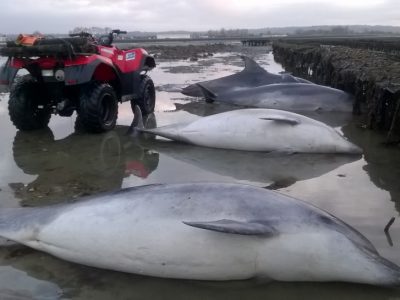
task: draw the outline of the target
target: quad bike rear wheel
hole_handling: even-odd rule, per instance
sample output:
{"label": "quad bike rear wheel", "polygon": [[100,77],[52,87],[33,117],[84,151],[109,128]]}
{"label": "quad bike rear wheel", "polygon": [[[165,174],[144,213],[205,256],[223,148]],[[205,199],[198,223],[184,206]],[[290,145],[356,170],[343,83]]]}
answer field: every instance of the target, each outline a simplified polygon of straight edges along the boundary
{"label": "quad bike rear wheel", "polygon": [[150,77],[146,75],[142,75],[140,84],[139,88],[138,97],[132,100],[131,101],[131,107],[133,112],[134,110],[134,106],[137,105],[139,106],[144,116],[152,113],[154,111],[156,98],[155,91],[154,83]]}
{"label": "quad bike rear wheel", "polygon": [[11,89],[8,106],[10,118],[14,125],[20,130],[27,131],[45,128],[48,124],[51,117],[51,111],[46,98],[43,86],[39,83],[30,75],[25,75],[18,79]]}
{"label": "quad bike rear wheel", "polygon": [[108,84],[93,83],[87,86],[81,93],[79,101],[78,118],[79,122],[87,131],[97,133],[108,131],[113,129],[116,124],[118,113],[118,103],[116,94],[113,88]]}

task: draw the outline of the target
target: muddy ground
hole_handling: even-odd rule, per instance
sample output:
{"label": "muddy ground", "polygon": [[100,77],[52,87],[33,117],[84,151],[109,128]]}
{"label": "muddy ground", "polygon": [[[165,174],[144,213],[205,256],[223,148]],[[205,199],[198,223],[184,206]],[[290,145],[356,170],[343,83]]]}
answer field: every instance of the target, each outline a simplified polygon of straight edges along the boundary
{"label": "muddy ground", "polygon": [[164,46],[160,45],[148,46],[147,45],[146,50],[157,59],[178,59],[196,61],[200,58],[206,58],[212,56],[218,52],[227,52],[238,51],[239,49],[233,45],[225,44],[209,44],[207,45],[197,45],[175,46]]}

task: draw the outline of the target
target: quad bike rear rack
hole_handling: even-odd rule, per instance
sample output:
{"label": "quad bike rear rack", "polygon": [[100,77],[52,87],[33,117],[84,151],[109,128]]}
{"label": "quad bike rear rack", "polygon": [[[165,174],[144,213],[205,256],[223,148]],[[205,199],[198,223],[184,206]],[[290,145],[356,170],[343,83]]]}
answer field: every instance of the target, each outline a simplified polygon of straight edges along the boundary
{"label": "quad bike rear rack", "polygon": [[7,42],[6,47],[0,48],[0,56],[23,58],[36,57],[46,57],[51,56],[72,58],[78,55],[89,55],[97,53],[97,48],[89,37],[71,37],[69,38],[46,38],[37,40],[35,44],[30,46],[20,45],[13,41],[11,42]]}

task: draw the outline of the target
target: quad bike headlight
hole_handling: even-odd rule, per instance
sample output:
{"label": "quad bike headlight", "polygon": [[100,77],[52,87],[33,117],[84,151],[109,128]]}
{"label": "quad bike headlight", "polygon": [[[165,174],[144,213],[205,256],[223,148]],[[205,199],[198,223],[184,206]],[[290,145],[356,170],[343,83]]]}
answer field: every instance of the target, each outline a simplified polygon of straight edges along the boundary
{"label": "quad bike headlight", "polygon": [[56,80],[60,81],[64,81],[65,77],[65,73],[64,70],[58,69],[60,70],[56,70],[54,75],[56,79]]}

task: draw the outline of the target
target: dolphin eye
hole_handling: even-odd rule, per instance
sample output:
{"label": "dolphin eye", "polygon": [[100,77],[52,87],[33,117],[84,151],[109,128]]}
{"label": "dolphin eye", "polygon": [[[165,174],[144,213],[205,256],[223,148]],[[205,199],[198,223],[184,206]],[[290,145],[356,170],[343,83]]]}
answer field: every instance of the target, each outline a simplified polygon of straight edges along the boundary
{"label": "dolphin eye", "polygon": [[330,218],[326,216],[322,215],[319,216],[319,221],[327,225],[331,225],[333,222],[334,221]]}

